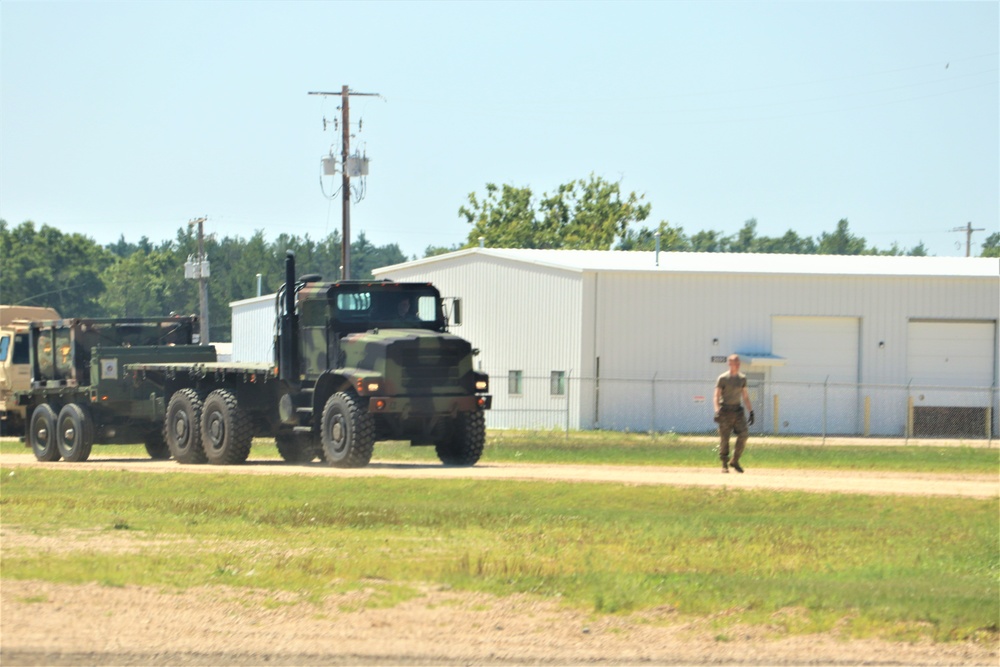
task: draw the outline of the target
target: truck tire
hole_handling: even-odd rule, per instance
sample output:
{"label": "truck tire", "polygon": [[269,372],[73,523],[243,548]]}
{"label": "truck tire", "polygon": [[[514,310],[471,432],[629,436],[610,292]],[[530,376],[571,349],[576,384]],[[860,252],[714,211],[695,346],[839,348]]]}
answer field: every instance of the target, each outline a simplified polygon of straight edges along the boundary
{"label": "truck tire", "polygon": [[46,403],[35,408],[30,419],[28,438],[34,454],[37,460],[47,462],[58,461],[61,457],[57,443],[56,427],[57,415],[50,405]]}
{"label": "truck tire", "polygon": [[209,463],[216,465],[231,465],[245,462],[248,458],[252,442],[253,431],[251,419],[239,406],[236,396],[228,390],[220,389],[210,393],[204,402],[201,427],[204,452]]}
{"label": "truck tire", "polygon": [[346,468],[359,468],[368,465],[371,459],[374,445],[375,428],[373,416],[362,410],[355,396],[345,392],[340,392],[331,396],[326,402],[322,417],[321,438],[324,460],[332,466]]}
{"label": "truck tire", "polygon": [[61,409],[57,419],[56,440],[59,451],[63,459],[68,462],[82,462],[88,460],[94,441],[94,424],[89,412],[79,404],[69,403]]}
{"label": "truck tire", "polygon": [[451,466],[473,466],[480,460],[485,444],[485,420],[482,412],[459,413],[448,437],[435,444],[436,453],[443,464]]}
{"label": "truck tire", "polygon": [[286,462],[295,463],[309,463],[321,455],[321,445],[316,441],[315,437],[309,434],[291,433],[282,432],[275,435],[275,444],[280,455]]}
{"label": "truck tire", "polygon": [[146,434],[144,441],[145,449],[152,460],[168,460],[171,456],[170,450],[164,438],[162,430],[156,430]]}
{"label": "truck tire", "polygon": [[195,390],[189,388],[179,390],[172,395],[167,408],[164,426],[164,437],[171,455],[178,462],[184,464],[201,464],[208,460],[202,447],[201,424],[203,402]]}

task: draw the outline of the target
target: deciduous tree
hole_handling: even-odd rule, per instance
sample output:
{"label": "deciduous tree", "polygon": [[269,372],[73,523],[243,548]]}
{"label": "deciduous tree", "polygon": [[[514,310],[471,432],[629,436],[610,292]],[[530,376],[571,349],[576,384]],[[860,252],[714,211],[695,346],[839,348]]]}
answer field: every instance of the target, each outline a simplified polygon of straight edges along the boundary
{"label": "deciduous tree", "polygon": [[622,197],[620,183],[612,183],[592,174],[586,179],[580,179],[558,186],[552,194],[545,194],[536,205],[531,188],[487,183],[484,196],[470,193],[467,205],[460,207],[459,212],[473,227],[468,236],[466,247],[478,245],[481,238],[488,247],[543,249],[550,248],[575,249],[610,249],[615,241],[626,237],[631,225],[648,217],[651,206],[642,202],[643,196],[632,192]]}
{"label": "deciduous tree", "polygon": [[105,288],[99,275],[113,260],[111,253],[81,234],[66,234],[53,227],[44,224],[38,229],[32,221],[27,221],[10,230],[6,221],[0,220],[0,257],[3,261],[0,279],[0,301],[6,304],[45,306],[53,307],[66,317],[100,316],[105,314],[98,299]]}
{"label": "deciduous tree", "polygon": [[981,257],[1000,257],[1000,232],[995,232],[986,238],[982,245]]}

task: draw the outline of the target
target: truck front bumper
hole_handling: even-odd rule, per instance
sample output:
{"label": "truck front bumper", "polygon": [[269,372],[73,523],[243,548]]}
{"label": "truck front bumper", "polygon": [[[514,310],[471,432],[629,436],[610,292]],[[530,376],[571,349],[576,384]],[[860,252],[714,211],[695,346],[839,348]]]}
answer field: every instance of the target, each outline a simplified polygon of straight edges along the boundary
{"label": "truck front bumper", "polygon": [[492,395],[473,395],[469,396],[391,397],[374,396],[368,397],[368,412],[376,414],[389,414],[400,415],[405,418],[411,415],[432,415],[439,416],[454,415],[464,412],[475,412],[490,409],[492,402]]}

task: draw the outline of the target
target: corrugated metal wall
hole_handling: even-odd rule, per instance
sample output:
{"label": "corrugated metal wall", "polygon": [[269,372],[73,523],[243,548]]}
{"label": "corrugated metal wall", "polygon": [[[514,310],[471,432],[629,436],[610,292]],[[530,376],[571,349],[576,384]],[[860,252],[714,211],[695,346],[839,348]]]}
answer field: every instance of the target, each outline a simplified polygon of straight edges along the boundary
{"label": "corrugated metal wall", "polygon": [[725,277],[697,274],[607,274],[599,276],[597,353],[601,356],[602,375],[613,373],[620,377],[649,378],[655,373],[676,378],[707,378],[715,369],[710,357],[736,352],[781,353],[771,349],[771,316],[824,316],[861,318],[860,355],[860,382],[905,384],[907,327],[911,319],[950,319],[997,320],[1000,304],[1000,280],[967,279],[746,276]]}
{"label": "corrugated metal wall", "polygon": [[233,345],[232,350],[232,359],[236,362],[273,363],[274,359],[275,313],[275,295],[271,294],[230,303],[232,314],[231,328]]}
{"label": "corrugated metal wall", "polygon": [[[858,318],[860,329],[858,337],[858,383],[865,385],[906,385],[908,324],[911,319],[964,319],[996,322],[1000,308],[1000,279],[929,277],[758,275],[651,272],[580,272],[474,254],[398,268],[387,276],[399,280],[425,280],[437,284],[443,294],[463,297],[465,324],[455,331],[483,350],[479,361],[490,374],[496,412],[489,419],[490,426],[527,425],[505,412],[520,405],[529,415],[536,410],[540,424],[552,427],[601,428],[695,432],[710,430],[712,382],[727,367],[716,360],[732,352],[781,355],[772,346],[773,316],[828,316]],[[871,418],[872,434],[902,435],[905,418],[898,395],[891,405]],[[519,396],[508,396],[506,378],[509,370],[523,370],[525,378],[538,378],[537,386]],[[552,370],[565,370],[571,376],[569,400],[549,396],[548,376]],[[769,417],[774,393],[770,367],[743,367],[764,379],[762,412]],[[994,353],[993,376],[1000,374]],[[858,403],[865,400],[854,387]],[[756,428],[771,428],[769,420]]]}

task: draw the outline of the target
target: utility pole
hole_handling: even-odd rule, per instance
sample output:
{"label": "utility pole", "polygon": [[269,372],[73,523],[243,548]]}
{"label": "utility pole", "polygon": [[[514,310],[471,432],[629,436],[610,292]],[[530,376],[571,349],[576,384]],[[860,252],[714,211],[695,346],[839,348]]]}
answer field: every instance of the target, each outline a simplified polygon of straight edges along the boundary
{"label": "utility pole", "polygon": [[350,91],[348,86],[344,85],[339,93],[333,92],[309,92],[308,95],[341,96],[342,128],[342,166],[342,271],[341,280],[350,280],[350,176],[347,166],[349,155],[350,134],[349,123],[349,96],[378,96],[378,93],[363,93]]}
{"label": "utility pole", "polygon": [[956,227],[949,231],[956,232],[966,232],[966,257],[970,257],[971,247],[971,236],[973,232],[980,231],[986,231],[981,228],[972,228],[972,224],[970,220],[965,227]]}
{"label": "utility pole", "polygon": [[185,265],[185,277],[199,280],[199,300],[200,304],[199,329],[199,345],[209,345],[209,322],[208,303],[207,280],[210,275],[209,263],[205,255],[203,225],[208,220],[205,216],[189,221],[189,228],[197,224],[198,256],[193,261],[190,255]]}

